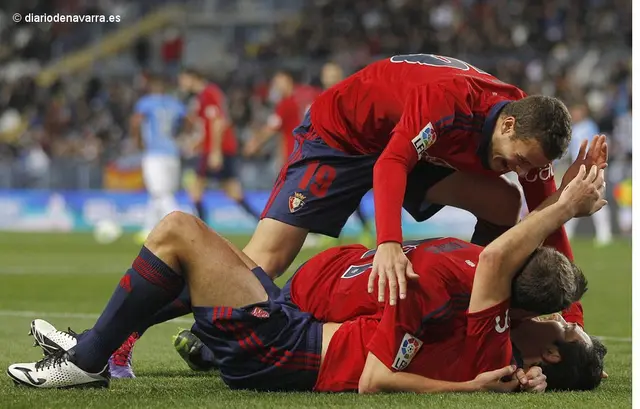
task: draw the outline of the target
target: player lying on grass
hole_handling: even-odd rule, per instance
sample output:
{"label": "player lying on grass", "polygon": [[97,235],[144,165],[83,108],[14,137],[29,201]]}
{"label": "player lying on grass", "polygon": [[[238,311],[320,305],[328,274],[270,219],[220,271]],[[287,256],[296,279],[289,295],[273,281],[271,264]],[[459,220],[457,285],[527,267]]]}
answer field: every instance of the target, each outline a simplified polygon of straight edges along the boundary
{"label": "player lying on grass", "polygon": [[[170,304],[166,306],[147,322],[140,326],[114,353],[109,361],[111,375],[115,378],[127,378],[134,377],[131,360],[134,344],[147,328],[155,324],[167,321],[173,318],[185,315],[191,312],[190,307],[189,292],[185,288],[178,297]],[[573,179],[583,164],[588,169],[594,164],[601,168],[606,167],[607,151],[605,136],[595,136],[587,153],[586,148],[586,142],[581,145],[580,152],[575,161],[567,171],[562,179],[561,190]],[[582,325],[582,311],[577,304],[565,311],[568,320],[571,316]],[[390,294],[396,294],[398,286],[407,285],[402,275],[398,282],[389,281]],[[385,294],[385,280],[379,280],[378,294]],[[372,294],[374,284],[373,275],[369,275],[368,288]],[[317,268],[319,272],[324,270],[321,268]],[[372,270],[368,268],[367,275]],[[471,292],[469,286],[467,293]],[[311,281],[314,283],[320,279]],[[390,300],[393,304],[393,296]],[[434,165],[424,165],[432,167]],[[363,281],[363,285],[368,284]]]}
{"label": "player lying on grass", "polygon": [[[40,388],[83,386],[107,386],[109,382],[107,361],[110,355],[133,330],[163,306],[171,302],[186,284],[190,292],[196,322],[193,331],[214,354],[223,380],[232,388],[267,390],[332,390],[442,392],[447,391],[512,390],[521,385],[531,387],[523,373],[519,379],[502,382],[501,377],[514,375],[515,366],[506,366],[512,359],[508,311],[512,278],[546,236],[573,216],[593,213],[603,206],[603,176],[594,168],[586,178],[584,169],[563,192],[484,250],[480,258],[469,305],[468,322],[464,331],[457,333],[457,351],[446,351],[436,345],[425,345],[421,356],[449,356],[457,361],[441,361],[443,380],[430,379],[421,374],[434,366],[410,362],[423,344],[418,337],[404,332],[402,316],[413,312],[401,305],[386,307],[380,320],[367,316],[343,323],[323,323],[289,303],[265,273],[243,254],[194,217],[179,213],[172,213],[154,229],[129,271],[125,274],[105,310],[92,329],[78,336],[66,335],[75,344],[68,351],[50,343],[50,337],[35,328],[36,339],[53,353],[39,362],[11,365],[6,372],[17,383]],[[589,351],[597,347],[581,330],[563,331],[556,327],[552,334],[543,330],[536,350],[547,350],[536,362],[562,364],[562,351],[553,343],[560,340],[583,342]],[[569,273],[569,280],[577,280],[575,285],[551,289],[563,292],[558,308],[582,295],[576,270],[555,270],[558,274]],[[544,377],[538,368],[528,368],[535,390],[545,389]],[[529,342],[533,334],[521,333]]]}

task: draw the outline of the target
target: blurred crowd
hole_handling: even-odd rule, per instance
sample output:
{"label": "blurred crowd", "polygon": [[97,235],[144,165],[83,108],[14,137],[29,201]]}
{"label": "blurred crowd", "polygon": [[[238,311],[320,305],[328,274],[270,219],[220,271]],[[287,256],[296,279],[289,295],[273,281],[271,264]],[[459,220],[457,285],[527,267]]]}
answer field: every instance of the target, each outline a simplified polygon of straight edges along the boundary
{"label": "blurred crowd", "polygon": [[[586,101],[592,117],[603,132],[613,136],[613,151],[621,156],[630,151],[631,69],[631,25],[630,0],[555,0],[542,2],[522,0],[304,0],[298,15],[277,24],[268,36],[247,41],[243,48],[235,48],[241,67],[277,67],[304,61],[300,78],[308,82],[316,81],[319,64],[330,60],[339,63],[348,74],[379,58],[399,53],[423,52],[456,56],[530,92],[559,96],[570,105]],[[140,87],[148,61],[156,55],[171,74],[180,62],[183,44],[189,41],[187,30],[183,28],[164,33],[159,47],[152,47],[150,41],[139,41],[130,49],[139,71],[131,76],[95,76],[90,73],[64,78],[45,88],[37,86],[34,78],[39,68],[71,46],[65,39],[88,37],[77,34],[83,25],[42,25],[14,24],[10,19],[11,13],[91,12],[137,15],[132,9],[137,2],[68,0],[44,1],[9,1],[0,7],[0,35],[11,40],[0,43],[0,80],[0,163],[15,163],[31,172],[47,172],[50,162],[71,160],[99,164],[130,154],[133,148],[128,140],[128,121],[133,105],[141,93]],[[269,70],[258,76],[250,76],[240,68],[222,77],[218,71],[214,78],[227,93],[231,116],[242,140],[266,118],[275,101],[269,90]],[[153,0],[140,2],[152,10]],[[30,177],[19,182],[28,187]]]}

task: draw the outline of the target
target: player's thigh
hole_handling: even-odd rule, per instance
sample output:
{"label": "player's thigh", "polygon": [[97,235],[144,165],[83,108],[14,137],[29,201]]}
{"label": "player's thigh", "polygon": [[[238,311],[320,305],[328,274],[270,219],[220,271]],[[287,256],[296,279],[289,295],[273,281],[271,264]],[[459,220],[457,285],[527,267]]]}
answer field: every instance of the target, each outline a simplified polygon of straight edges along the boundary
{"label": "player's thigh", "polygon": [[511,226],[516,224],[519,218],[522,201],[519,189],[504,177],[499,177],[487,175],[462,172],[457,171],[443,179],[428,190],[425,198],[426,202],[452,206],[469,211],[478,218],[497,225],[506,226]]}
{"label": "player's thigh", "polygon": [[257,227],[249,242],[243,250],[244,254],[265,270],[270,277],[274,278],[283,273],[293,261],[299,252],[303,244],[308,233],[308,230],[300,227],[290,225],[274,219],[268,218],[264,218],[259,222]]}
{"label": "player's thigh", "polygon": [[358,206],[363,195],[372,188],[373,167],[377,158],[373,155],[347,155],[328,146],[320,139],[310,140],[298,140],[294,151],[281,171],[262,214],[262,218],[269,218],[316,233],[338,237],[345,223]]}
{"label": "player's thigh", "polygon": [[142,158],[142,164],[143,177],[146,189],[151,195],[156,196],[164,194],[175,190],[173,181],[175,169],[172,167],[174,158],[165,156],[155,155],[149,155]]}
{"label": "player's thigh", "polygon": [[194,306],[202,306],[223,305],[231,307],[243,306],[266,300],[266,290],[250,269],[256,264],[248,265],[235,246],[219,235],[198,218],[182,212],[173,212],[162,220],[149,236],[145,245],[169,266],[181,272],[187,281]]}

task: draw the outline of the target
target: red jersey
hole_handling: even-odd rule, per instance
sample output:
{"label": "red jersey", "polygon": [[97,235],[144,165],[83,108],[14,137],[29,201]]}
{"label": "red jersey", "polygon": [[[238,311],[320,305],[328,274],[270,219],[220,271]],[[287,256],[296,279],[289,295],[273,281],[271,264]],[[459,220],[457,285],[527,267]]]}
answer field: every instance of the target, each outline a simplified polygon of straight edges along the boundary
{"label": "red jersey", "polygon": [[[210,83],[197,97],[196,106],[196,110],[203,137],[202,153],[206,155],[212,151],[213,147],[213,138],[210,121],[215,118],[222,117],[229,121],[226,99],[220,88]],[[237,152],[237,143],[233,127],[231,123],[223,133],[221,147],[224,155],[235,155]]]}
{"label": "red jersey", "polygon": [[345,322],[334,335],[324,361],[315,389],[319,391],[339,391],[356,389],[369,351],[393,371],[403,370],[429,378],[450,381],[468,381],[480,373],[508,365],[513,357],[509,335],[508,301],[481,312],[468,314],[467,310],[477,263],[483,248],[454,238],[442,238],[404,242],[404,250],[420,278],[409,282],[408,297],[396,306],[378,304],[375,294],[366,293],[367,281],[375,252],[358,245],[338,247],[320,253],[302,266],[291,281],[291,297],[293,302],[322,321]]}
{"label": "red jersey", "polygon": [[[428,54],[413,54],[396,56],[369,65],[321,94],[311,106],[311,119],[315,132],[330,146],[351,154],[381,154],[374,168],[373,185],[378,243],[402,241],[401,215],[406,186],[406,176],[419,160],[468,172],[499,175],[489,168],[488,158],[492,135],[500,110],[511,101],[522,99],[527,95],[517,87],[502,82],[495,77],[460,60]],[[552,166],[536,169],[520,179],[528,207],[534,209],[556,190]],[[546,244],[554,247],[572,260],[573,256],[565,230],[561,228],[546,240]],[[583,325],[582,309],[578,302],[564,317]]]}
{"label": "red jersey", "polygon": [[305,114],[315,99],[322,91],[316,87],[304,85],[296,86],[292,94],[282,99],[277,105],[273,114],[269,117],[268,122],[270,126],[277,129],[282,135],[282,152],[284,158],[288,157],[293,150],[295,140],[293,136],[293,132],[296,127],[300,125]]}
{"label": "red jersey", "polygon": [[[408,174],[419,159],[465,171],[497,175],[487,165],[488,155],[477,153],[488,150],[496,119],[502,107],[509,102],[523,98],[527,95],[515,86],[504,83],[493,76],[457,59],[426,54],[416,54],[393,57],[370,65],[321,94],[312,105],[311,121],[316,132],[328,145],[351,154],[382,154],[374,172],[374,188],[378,242],[402,242],[401,221],[401,210],[407,178],[394,178],[402,183],[387,183],[389,175]],[[551,168],[546,168],[522,180],[529,208],[537,207],[555,187]],[[565,247],[559,250],[570,256],[571,252],[567,241]]]}
{"label": "red jersey", "polygon": [[[313,257],[298,270],[291,281],[290,292],[292,301],[302,310],[313,314],[315,318],[327,322],[343,322],[361,316],[381,317],[386,305],[377,302],[377,294],[368,294],[367,283],[376,250],[369,250],[361,245],[348,245],[329,249]],[[417,292],[428,292],[430,309],[435,312],[423,323],[428,326],[434,325],[433,333],[448,331],[441,323],[455,321],[455,318],[464,318],[468,305],[477,263],[483,247],[454,238],[439,238],[403,242],[403,248],[420,279],[408,282],[408,293]]]}

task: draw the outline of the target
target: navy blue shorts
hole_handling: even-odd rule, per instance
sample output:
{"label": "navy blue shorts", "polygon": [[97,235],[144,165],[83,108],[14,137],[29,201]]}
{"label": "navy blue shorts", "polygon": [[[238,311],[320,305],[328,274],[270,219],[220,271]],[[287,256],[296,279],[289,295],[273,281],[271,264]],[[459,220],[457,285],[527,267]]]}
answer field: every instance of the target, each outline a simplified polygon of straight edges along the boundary
{"label": "navy blue shorts", "polygon": [[[263,218],[271,218],[295,226],[305,228],[312,232],[334,237],[338,237],[349,217],[358,207],[362,198],[373,186],[373,169],[379,155],[350,155],[327,145],[321,138],[316,135],[307,112],[303,123],[296,129],[294,136],[296,140],[294,150],[283,167],[275,183],[270,197],[261,216]],[[437,166],[420,161],[408,176],[403,208],[417,221],[427,220],[441,209],[442,205],[425,203],[424,199],[427,191],[436,184],[454,172],[454,169]]]}
{"label": "navy blue shorts", "polygon": [[240,308],[220,307],[192,307],[196,321],[192,329],[195,335],[212,351],[215,362],[225,383],[232,389],[246,389],[266,391],[311,391],[315,385],[320,368],[322,345],[322,323],[314,320],[310,314],[302,312],[294,306],[278,299],[280,290],[261,268],[255,268],[253,272],[265,288],[269,297],[268,301]]}
{"label": "navy blue shorts", "polygon": [[208,165],[208,155],[204,154],[196,159],[195,169],[198,176],[210,179],[220,180],[223,181],[238,178],[238,157],[235,155],[224,155],[222,168],[216,171],[212,170]]}

